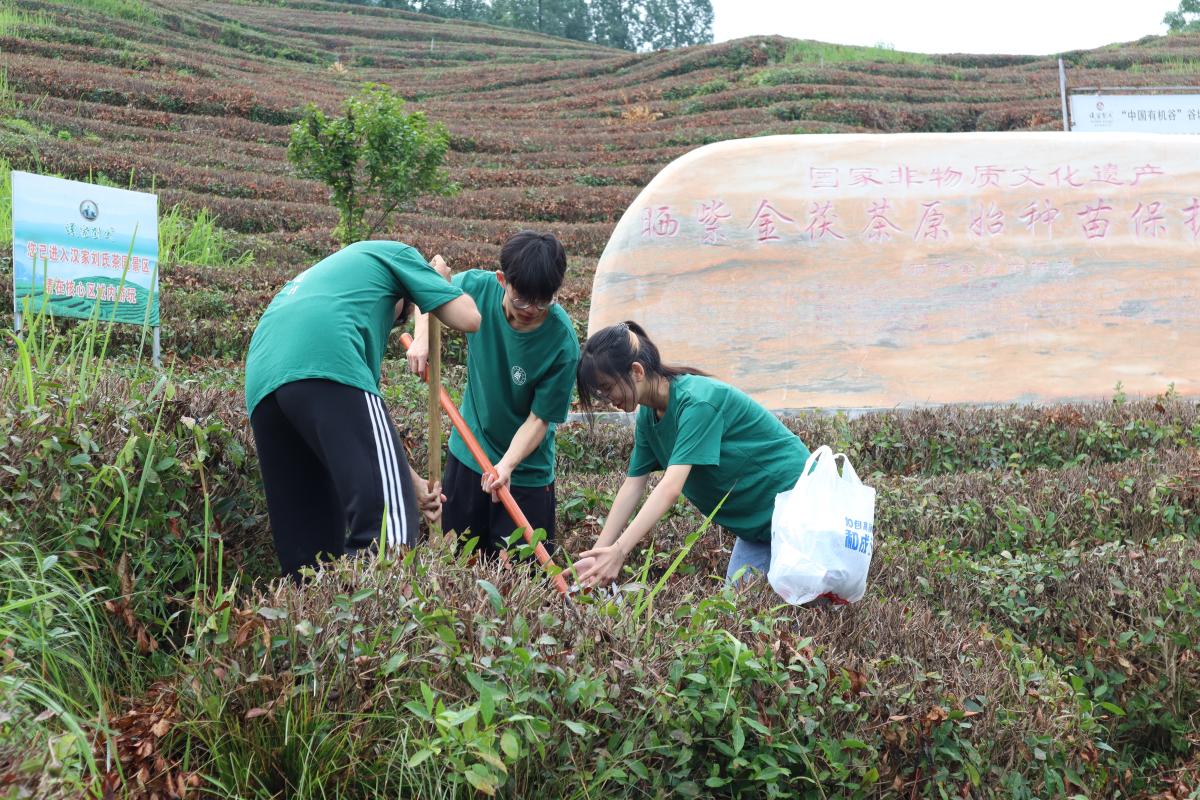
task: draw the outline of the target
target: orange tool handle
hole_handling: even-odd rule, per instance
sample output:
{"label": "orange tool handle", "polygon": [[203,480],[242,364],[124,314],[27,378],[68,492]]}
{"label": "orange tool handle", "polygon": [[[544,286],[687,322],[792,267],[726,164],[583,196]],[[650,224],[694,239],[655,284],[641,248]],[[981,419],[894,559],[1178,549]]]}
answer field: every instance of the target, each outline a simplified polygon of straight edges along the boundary
{"label": "orange tool handle", "polygon": [[[441,406],[464,441],[471,453],[485,473],[494,473],[494,467],[466,424],[466,423],[443,386],[439,388]],[[500,501],[515,523],[521,528],[526,541],[531,543],[533,528],[514,500],[507,486],[502,486],[498,491]],[[544,567],[554,563],[542,543],[535,545],[534,553],[540,564]],[[553,577],[555,585],[563,596],[568,595],[568,586],[561,572]],[[402,333],[401,341],[407,348],[412,342],[412,337],[407,333]],[[431,448],[440,444],[430,442]],[[437,476],[429,476],[435,480]]]}

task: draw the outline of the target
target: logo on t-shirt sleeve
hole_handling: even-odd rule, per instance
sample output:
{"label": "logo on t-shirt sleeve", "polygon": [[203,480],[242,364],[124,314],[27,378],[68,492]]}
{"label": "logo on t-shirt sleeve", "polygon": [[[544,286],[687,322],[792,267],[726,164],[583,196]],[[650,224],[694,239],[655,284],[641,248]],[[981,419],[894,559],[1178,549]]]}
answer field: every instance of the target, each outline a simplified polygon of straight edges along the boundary
{"label": "logo on t-shirt sleeve", "polygon": [[527,375],[525,370],[521,366],[517,365],[512,367],[511,372],[511,377],[514,384],[518,386],[523,386],[527,380]]}

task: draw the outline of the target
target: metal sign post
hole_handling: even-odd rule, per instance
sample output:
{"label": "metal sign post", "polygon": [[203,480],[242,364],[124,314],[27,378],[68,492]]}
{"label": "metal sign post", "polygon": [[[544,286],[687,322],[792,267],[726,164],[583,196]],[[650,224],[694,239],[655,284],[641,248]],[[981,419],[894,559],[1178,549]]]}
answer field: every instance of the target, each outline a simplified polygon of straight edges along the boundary
{"label": "metal sign post", "polygon": [[1060,83],[1060,91],[1063,121],[1063,129],[1065,133],[1070,131],[1067,96],[1066,91],[1066,79],[1065,66],[1062,58],[1058,58],[1058,62]]}

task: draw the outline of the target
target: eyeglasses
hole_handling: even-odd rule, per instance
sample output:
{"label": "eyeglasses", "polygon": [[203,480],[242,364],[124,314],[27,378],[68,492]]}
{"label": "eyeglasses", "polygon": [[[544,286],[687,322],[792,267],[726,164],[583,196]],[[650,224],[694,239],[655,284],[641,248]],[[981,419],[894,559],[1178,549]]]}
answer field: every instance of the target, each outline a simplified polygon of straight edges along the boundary
{"label": "eyeglasses", "polygon": [[509,292],[510,302],[513,308],[520,311],[524,311],[532,308],[538,311],[546,311],[555,301],[553,298],[547,302],[541,303],[537,303],[524,300],[520,298],[510,289]]}

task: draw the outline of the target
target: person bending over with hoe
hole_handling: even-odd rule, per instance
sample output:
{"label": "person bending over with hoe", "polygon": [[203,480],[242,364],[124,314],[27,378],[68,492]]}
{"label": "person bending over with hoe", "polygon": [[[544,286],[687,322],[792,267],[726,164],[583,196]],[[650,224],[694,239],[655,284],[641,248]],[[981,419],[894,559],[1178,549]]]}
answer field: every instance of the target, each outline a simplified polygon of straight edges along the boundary
{"label": "person bending over with hoe", "polygon": [[[531,525],[546,532],[546,550],[553,552],[555,513],[555,425],[566,420],[579,352],[578,341],[567,313],[553,301],[566,275],[566,255],[555,236],[525,230],[506,241],[500,252],[500,271],[473,269],[456,274],[451,281],[475,301],[483,318],[477,333],[468,334],[467,385],[460,410],[467,426],[494,465],[494,473],[484,474],[457,430],[452,433],[444,473],[443,529],[478,537],[479,552],[492,557],[507,545],[517,526],[499,502],[499,488],[507,486]],[[423,374],[428,358],[428,324],[423,316],[417,319],[413,344],[407,350],[411,372]]]}
{"label": "person bending over with hoe", "polygon": [[382,362],[391,330],[407,318],[414,304],[456,330],[477,331],[481,319],[473,300],[448,282],[449,270],[438,255],[431,266],[416,249],[395,241],[362,241],[340,250],[290,280],[270,303],[253,334],[246,363],[246,402],[261,468],[275,546],[283,574],[295,578],[302,567],[317,565],[318,559],[362,552],[382,539],[388,546],[416,544],[418,535],[417,505],[429,518],[437,518],[442,495],[411,468],[379,391]]}
{"label": "person bending over with hoe", "polygon": [[[578,394],[584,409],[590,413],[600,400],[629,413],[637,409],[635,439],[627,477],[618,492],[596,543],[573,565],[584,587],[606,586],[617,579],[630,552],[682,494],[707,517],[721,504],[713,520],[737,536],[725,576],[731,581],[743,567],[766,573],[770,564],[772,516],[776,494],[792,489],[809,455],[808,447],[769,412],[738,389],[692,368],[663,364],[657,347],[634,321],[604,328],[586,340],[577,371]],[[634,515],[652,472],[665,472],[638,513]]]}

